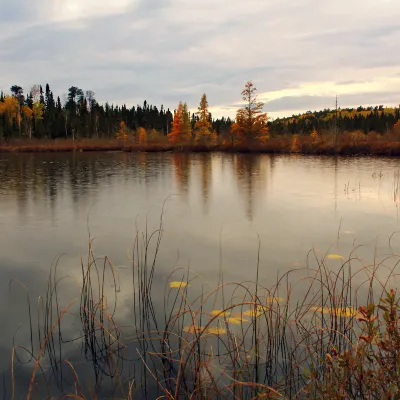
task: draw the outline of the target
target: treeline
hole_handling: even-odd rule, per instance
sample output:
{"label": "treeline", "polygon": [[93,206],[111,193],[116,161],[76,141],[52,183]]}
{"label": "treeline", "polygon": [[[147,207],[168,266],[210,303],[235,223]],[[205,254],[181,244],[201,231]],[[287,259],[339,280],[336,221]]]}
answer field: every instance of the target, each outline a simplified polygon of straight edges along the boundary
{"label": "treeline", "polygon": [[73,139],[86,138],[110,138],[115,137],[125,139],[130,135],[140,141],[147,141],[152,137],[164,137],[174,144],[189,141],[217,142],[232,144],[242,141],[256,140],[264,142],[270,137],[285,134],[295,134],[314,135],[325,132],[361,131],[367,134],[372,131],[383,134],[400,129],[400,108],[386,108],[382,106],[362,108],[364,107],[316,111],[268,121],[268,117],[262,110],[264,104],[258,101],[255,93],[256,89],[250,80],[242,92],[244,107],[238,110],[234,121],[225,117],[214,119],[208,109],[208,104],[205,94],[202,98],[197,112],[190,114],[185,103],[179,103],[176,110],[165,109],[163,105],[159,108],[144,101],[143,105],[129,108],[125,105],[120,106],[107,103],[103,105],[98,103],[93,91],[86,91],[74,86],[70,87],[63,101],[54,95],[49,85],[34,85],[26,95],[22,87],[15,85],[10,88],[11,94],[0,93],[0,138],[54,139],[59,138]]}
{"label": "treeline", "polygon": [[382,134],[389,133],[400,119],[400,108],[386,108],[381,105],[374,107],[343,108],[335,109],[325,109],[321,111],[308,112],[290,117],[277,119],[270,122],[270,132],[276,134],[310,134],[314,131],[320,132],[327,131],[331,132],[337,130],[338,132],[353,131],[361,131],[367,134],[372,131]]}
{"label": "treeline", "polygon": [[[86,91],[74,86],[70,87],[64,101],[54,95],[49,85],[47,83],[44,88],[40,85],[36,85],[25,95],[22,87],[15,85],[11,87],[11,95],[0,92],[0,138],[17,138],[21,137],[38,139],[47,138],[88,138],[113,137],[120,131],[122,122],[127,131],[136,131],[140,128],[157,131],[164,135],[168,135],[173,128],[174,113],[169,109],[165,109],[163,105],[159,108],[144,101],[143,105],[129,108],[125,105],[120,106],[107,103],[103,105],[98,103],[93,91]],[[209,113],[210,128],[218,134],[228,131],[233,121],[228,118],[213,120]],[[199,120],[199,116],[193,113],[188,117],[192,130]]]}

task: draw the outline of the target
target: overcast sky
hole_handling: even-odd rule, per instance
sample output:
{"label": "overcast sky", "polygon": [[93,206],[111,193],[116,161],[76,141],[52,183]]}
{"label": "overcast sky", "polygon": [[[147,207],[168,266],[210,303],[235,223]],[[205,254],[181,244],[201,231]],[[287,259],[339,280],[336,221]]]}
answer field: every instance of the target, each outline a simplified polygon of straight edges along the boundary
{"label": "overcast sky", "polygon": [[374,105],[398,105],[400,101],[400,9],[399,0],[112,0],[0,0],[0,87],[8,92],[10,85],[17,84],[27,90],[35,83],[49,83],[55,94],[61,97],[73,85],[95,92],[98,101],[130,106],[146,101],[174,109],[180,100],[187,102],[190,108],[196,108],[203,92],[207,93],[213,116],[233,115],[241,101],[240,93],[246,81],[251,79],[258,89],[260,98],[266,103],[264,109],[273,117],[334,106],[336,93],[341,106]]}

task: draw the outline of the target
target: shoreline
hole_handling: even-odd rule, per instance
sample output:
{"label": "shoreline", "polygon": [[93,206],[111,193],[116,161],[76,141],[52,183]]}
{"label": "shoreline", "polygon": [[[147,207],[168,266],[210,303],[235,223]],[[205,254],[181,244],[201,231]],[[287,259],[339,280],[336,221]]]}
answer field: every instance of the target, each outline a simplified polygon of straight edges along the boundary
{"label": "shoreline", "polygon": [[111,152],[115,151],[128,152],[179,152],[183,153],[192,152],[214,152],[237,153],[272,154],[326,155],[353,156],[390,156],[395,157],[400,156],[400,141],[386,140],[369,140],[357,142],[340,141],[336,147],[331,140],[312,141],[309,137],[300,137],[294,146],[292,137],[276,137],[263,144],[196,144],[188,143],[176,145],[168,143],[143,143],[125,142],[115,139],[79,139],[74,141],[69,139],[43,140],[37,140],[25,141],[15,140],[7,142],[0,142],[0,153],[55,153],[78,152]]}

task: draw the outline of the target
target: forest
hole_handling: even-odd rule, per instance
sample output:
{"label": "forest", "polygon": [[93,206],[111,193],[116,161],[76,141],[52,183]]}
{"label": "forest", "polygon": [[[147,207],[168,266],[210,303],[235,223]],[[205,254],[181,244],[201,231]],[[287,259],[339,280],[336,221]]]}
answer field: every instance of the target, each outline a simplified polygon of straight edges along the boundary
{"label": "forest", "polygon": [[18,141],[66,139],[74,142],[90,139],[115,140],[125,144],[147,146],[155,143],[170,146],[193,145],[233,147],[247,145],[263,147],[278,152],[310,152],[310,140],[314,151],[330,152],[334,143],[337,152],[339,143],[379,141],[397,142],[397,137],[400,133],[400,107],[390,108],[382,106],[368,107],[327,109],[271,120],[263,109],[265,104],[257,99],[257,90],[252,82],[248,80],[241,94],[243,102],[242,108],[238,108],[235,121],[228,117],[213,118],[208,108],[208,100],[206,94],[202,95],[197,111],[190,112],[186,103],[180,102],[174,110],[149,104],[146,100],[140,105],[129,107],[97,102],[94,91],[85,91],[75,86],[71,86],[63,101],[54,95],[49,85],[35,85],[25,94],[24,89],[17,85],[11,86],[10,94],[0,93],[0,140],[3,144],[12,141]]}

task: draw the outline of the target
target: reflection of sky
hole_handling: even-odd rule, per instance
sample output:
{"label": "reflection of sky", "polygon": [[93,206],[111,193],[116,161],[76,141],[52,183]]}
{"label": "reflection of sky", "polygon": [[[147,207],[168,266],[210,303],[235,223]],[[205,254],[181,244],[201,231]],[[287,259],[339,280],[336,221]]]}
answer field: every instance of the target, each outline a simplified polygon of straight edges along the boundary
{"label": "reflection of sky", "polygon": [[[294,267],[305,267],[307,252],[314,246],[321,256],[326,252],[337,253],[347,257],[355,245],[363,245],[355,253],[367,263],[372,263],[375,247],[380,258],[388,252],[388,237],[398,229],[398,205],[393,196],[394,174],[398,167],[395,159],[345,158],[224,154],[117,154],[44,155],[11,156],[0,163],[1,176],[0,241],[0,319],[8,321],[2,342],[0,367],[7,367],[13,335],[19,325],[24,324],[17,336],[20,344],[26,344],[29,338],[26,322],[26,303],[16,286],[8,295],[8,283],[13,277],[28,284],[33,302],[44,293],[50,265],[56,256],[64,253],[59,265],[59,276],[71,276],[60,287],[60,295],[64,304],[78,295],[81,276],[80,258],[87,253],[88,220],[97,256],[108,255],[117,267],[121,288],[118,298],[118,320],[132,325],[132,278],[128,253],[132,247],[136,220],[141,231],[144,227],[147,214],[149,230],[157,229],[162,204],[169,195],[174,195],[165,202],[164,230],[154,286],[154,303],[160,305],[163,301],[165,284],[174,267],[188,267],[200,274],[199,282],[209,291],[216,285],[220,261],[223,267],[225,281],[254,280],[256,275],[258,233],[261,242],[260,265],[260,282],[268,286],[275,282],[276,276]],[[71,336],[80,332],[78,324],[69,326]],[[329,260],[328,267],[335,268],[338,260]],[[110,283],[105,289],[110,297],[113,289]],[[340,241],[336,242],[340,225]]]}

